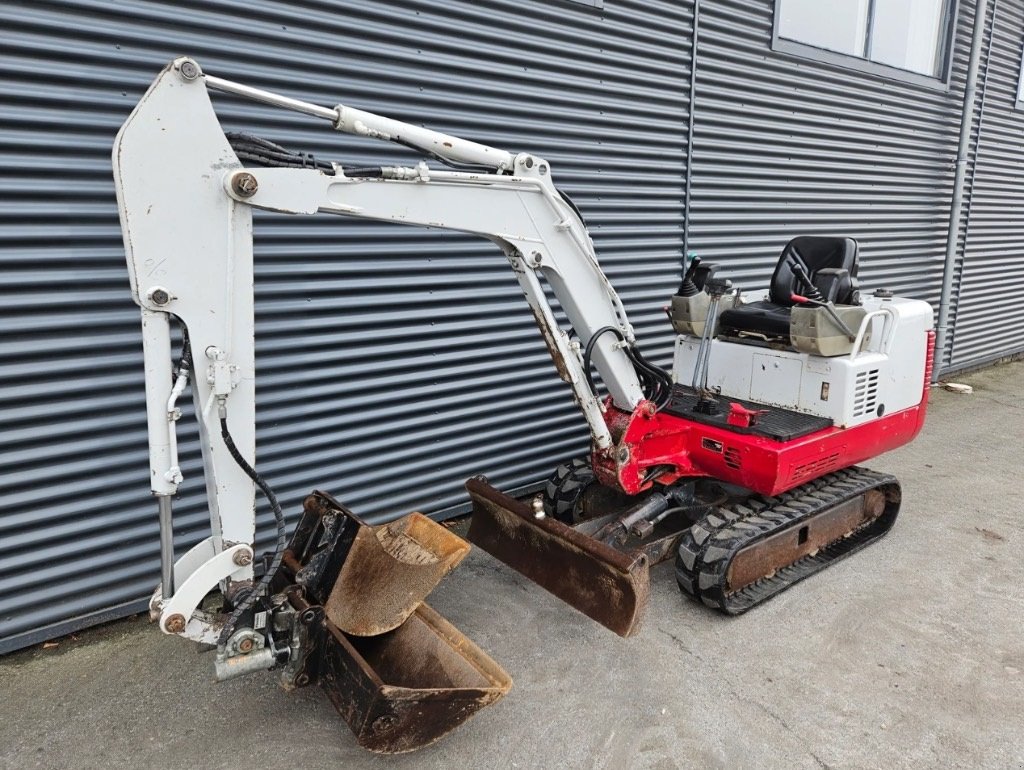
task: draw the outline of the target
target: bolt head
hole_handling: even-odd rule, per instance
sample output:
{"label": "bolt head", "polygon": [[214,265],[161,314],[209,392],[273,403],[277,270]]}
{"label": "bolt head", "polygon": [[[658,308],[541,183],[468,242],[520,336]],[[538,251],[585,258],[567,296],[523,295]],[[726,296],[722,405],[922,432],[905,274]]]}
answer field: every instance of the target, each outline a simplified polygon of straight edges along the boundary
{"label": "bolt head", "polygon": [[241,653],[246,654],[250,653],[253,649],[254,643],[253,639],[249,638],[245,638],[240,641],[238,645],[238,649]]}
{"label": "bolt head", "polygon": [[532,501],[533,516],[537,519],[543,519],[546,515],[544,508],[543,500],[541,496],[537,496]]}
{"label": "bolt head", "polygon": [[252,554],[246,551],[237,551],[233,556],[233,562],[238,566],[249,566],[252,562]]}
{"label": "bolt head", "polygon": [[147,290],[146,296],[147,300],[158,306],[162,306],[168,304],[173,298],[170,293],[166,288],[159,286],[154,286]]}
{"label": "bolt head", "polygon": [[231,179],[231,186],[233,191],[240,197],[246,198],[254,196],[258,190],[258,182],[255,176],[248,172],[240,172],[234,174]]}
{"label": "bolt head", "polygon": [[194,61],[186,60],[180,65],[179,72],[182,79],[189,81],[193,81],[199,76],[200,72],[198,65]]}
{"label": "bolt head", "polygon": [[165,623],[165,628],[169,633],[176,634],[183,632],[186,626],[186,619],[181,613],[175,613],[168,618]]}

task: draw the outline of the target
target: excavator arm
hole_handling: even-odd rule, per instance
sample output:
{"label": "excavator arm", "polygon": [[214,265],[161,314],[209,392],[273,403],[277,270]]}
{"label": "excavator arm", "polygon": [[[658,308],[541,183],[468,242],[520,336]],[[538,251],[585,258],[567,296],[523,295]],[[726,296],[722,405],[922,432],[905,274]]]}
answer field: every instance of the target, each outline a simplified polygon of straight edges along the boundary
{"label": "excavator arm", "polygon": [[[635,364],[634,336],[621,301],[599,267],[591,239],[579,215],[554,185],[550,163],[527,153],[517,155],[341,105],[324,108],[206,75],[194,60],[181,57],[161,72],[117,135],[113,152],[114,173],[133,297],[142,310],[152,490],[160,505],[164,575],[153,605],[163,631],[209,642],[216,636],[214,624],[195,611],[204,595],[216,585],[253,579],[255,414],[252,208],[307,216],[317,212],[473,233],[497,243],[515,273],[558,370],[588,422],[595,448],[610,449],[613,440],[584,361],[596,367],[616,408],[631,413],[645,398]],[[244,167],[219,122],[210,99],[210,90],[229,92],[329,121],[338,130],[413,147],[460,170],[438,170],[426,166],[346,170],[336,163],[319,168]],[[190,375],[200,430],[212,536],[173,564],[170,501],[181,480],[176,443],[177,399]],[[170,336],[172,317],[184,326],[190,345],[178,374],[172,370]],[[548,283],[579,338],[575,341],[558,325],[541,281]]]}

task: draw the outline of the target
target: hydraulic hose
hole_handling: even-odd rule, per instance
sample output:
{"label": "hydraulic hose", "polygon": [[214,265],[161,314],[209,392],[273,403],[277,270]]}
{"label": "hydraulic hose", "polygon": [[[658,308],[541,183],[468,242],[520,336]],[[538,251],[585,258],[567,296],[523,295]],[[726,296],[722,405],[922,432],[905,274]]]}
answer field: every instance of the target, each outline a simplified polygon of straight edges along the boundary
{"label": "hydraulic hose", "polygon": [[273,557],[270,565],[257,585],[238,603],[225,624],[218,638],[218,646],[224,648],[241,616],[253,606],[259,596],[272,582],[281,564],[286,544],[286,528],[283,512],[275,494],[265,480],[245,459],[238,450],[232,438],[227,424],[226,411],[221,407],[220,425],[222,438],[231,456],[243,471],[260,489],[267,499],[274,514],[277,533],[277,541]]}

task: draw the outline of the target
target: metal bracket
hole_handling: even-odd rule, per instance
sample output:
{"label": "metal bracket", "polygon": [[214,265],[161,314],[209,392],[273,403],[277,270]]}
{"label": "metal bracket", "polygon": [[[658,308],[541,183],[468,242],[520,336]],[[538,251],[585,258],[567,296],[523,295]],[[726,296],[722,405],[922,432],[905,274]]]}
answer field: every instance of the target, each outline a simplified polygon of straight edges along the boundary
{"label": "metal bracket", "polygon": [[172,598],[160,604],[160,628],[164,633],[179,635],[198,641],[209,641],[213,630],[207,617],[193,617],[202,599],[223,580],[227,578],[242,580],[250,577],[253,552],[249,545],[237,544],[207,558],[196,566],[191,567],[214,548],[212,538],[208,538],[186,553],[175,565],[175,592]]}

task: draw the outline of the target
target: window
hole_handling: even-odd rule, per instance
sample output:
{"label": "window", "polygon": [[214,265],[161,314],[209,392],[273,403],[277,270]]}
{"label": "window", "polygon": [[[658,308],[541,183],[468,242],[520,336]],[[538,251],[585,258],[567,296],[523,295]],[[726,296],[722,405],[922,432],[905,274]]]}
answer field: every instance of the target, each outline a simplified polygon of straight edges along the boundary
{"label": "window", "polygon": [[[945,79],[949,34],[951,30],[951,0],[777,0],[775,19],[776,49],[833,61],[827,52],[838,54],[933,79]],[[813,48],[826,55],[814,56]],[[802,50],[793,49],[792,43]]]}
{"label": "window", "polygon": [[1015,107],[1018,109],[1024,109],[1024,56],[1022,56],[1021,66],[1018,78],[1018,86]]}

